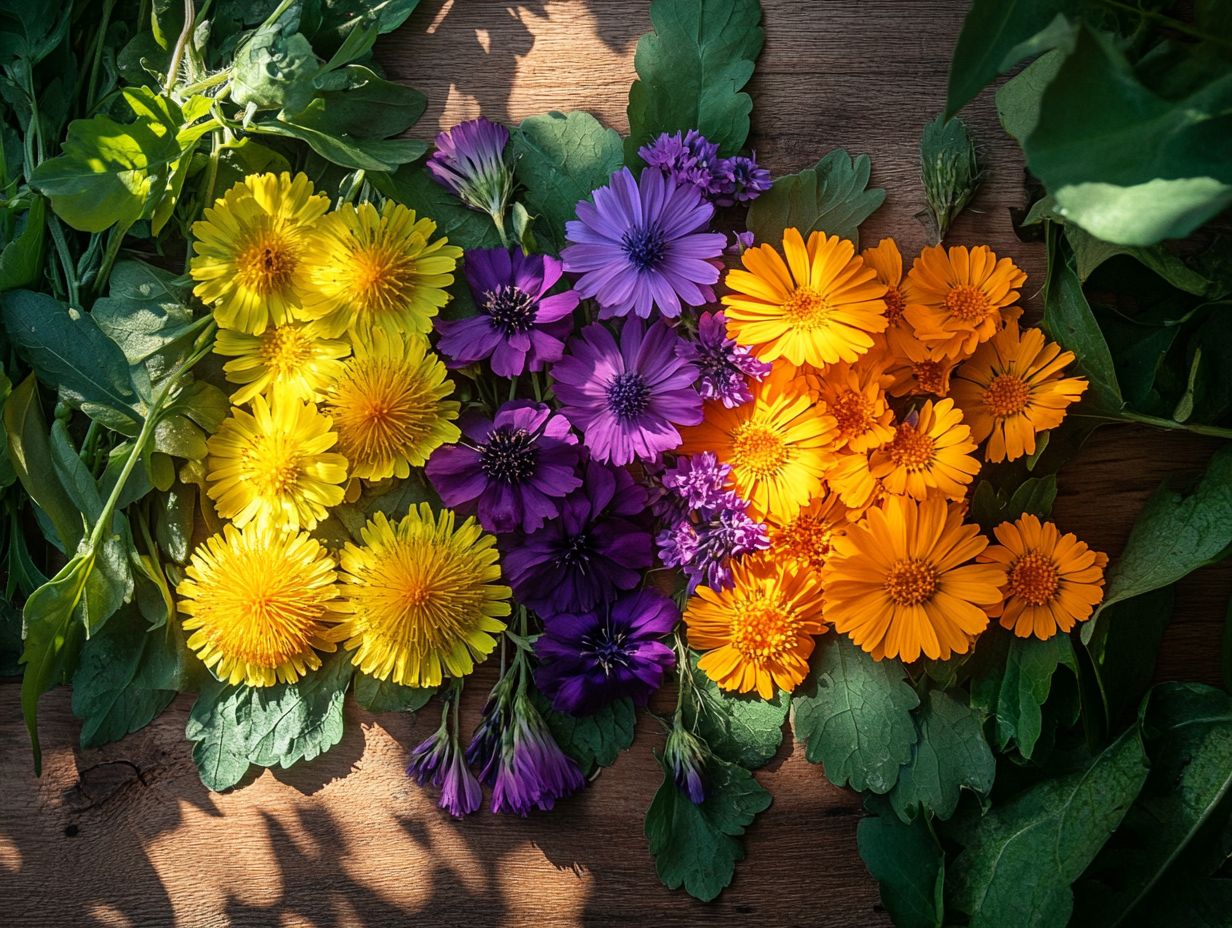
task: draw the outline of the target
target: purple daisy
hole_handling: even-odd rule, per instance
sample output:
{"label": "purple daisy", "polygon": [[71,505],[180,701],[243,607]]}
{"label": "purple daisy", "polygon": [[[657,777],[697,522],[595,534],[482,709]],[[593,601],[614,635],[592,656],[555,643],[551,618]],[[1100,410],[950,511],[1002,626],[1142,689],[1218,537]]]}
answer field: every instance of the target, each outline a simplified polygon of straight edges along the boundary
{"label": "purple daisy", "polygon": [[701,398],[693,386],[699,370],[682,357],[682,340],[661,320],[647,327],[638,319],[629,319],[622,328],[619,347],[609,330],[597,322],[582,330],[581,337],[570,341],[569,352],[552,370],[555,394],[572,422],[583,432],[590,452],[597,460],[622,465],[637,459],[652,460],[681,443],[677,425],[695,425],[702,420]]}
{"label": "purple daisy", "polygon": [[739,345],[727,336],[725,315],[722,311],[714,313],[702,313],[699,318],[697,342],[683,341],[677,345],[681,359],[695,365],[700,373],[698,388],[702,397],[708,400],[719,400],[725,407],[734,408],[750,401],[752,396],[748,386],[748,379],[760,381],[770,373],[771,365],[756,358],[748,347]]}
{"label": "purple daisy", "polygon": [[513,171],[503,155],[510,136],[505,127],[481,117],[454,126],[436,136],[436,149],[426,163],[426,169],[432,177],[472,208],[497,216],[503,214],[513,186]]}
{"label": "purple daisy", "polygon": [[651,143],[639,149],[638,154],[649,167],[656,168],[679,184],[693,186],[708,200],[723,192],[725,183],[725,159],[718,158],[718,144],[712,143],[696,130],[689,129],[687,133],[663,133]]}
{"label": "purple daisy", "polygon": [[574,286],[583,297],[598,299],[601,319],[634,313],[647,319],[655,305],[666,318],[680,316],[683,305],[700,306],[714,301],[713,285],[718,281],[725,235],[705,231],[715,211],[694,186],[681,186],[658,170],[643,170],[639,183],[627,167],[612,175],[608,186],[595,189],[592,202],[582,201],[577,204],[577,219],[566,223],[566,237],[571,244],[561,252],[565,270],[580,275]]}
{"label": "purple daisy", "polygon": [[750,202],[772,187],[772,180],[770,172],[756,163],[755,157],[737,156],[722,160],[719,169],[721,192],[715,201],[717,205],[724,206]]}
{"label": "purple daisy", "polygon": [[560,517],[527,535],[511,536],[503,551],[502,566],[518,601],[540,613],[584,613],[624,591],[633,589],[641,582],[642,572],[653,563],[652,536],[628,519],[645,511],[647,493],[621,468],[613,468],[591,461],[585,466],[583,484],[563,501]]}
{"label": "purple daisy", "polygon": [[515,400],[501,406],[492,422],[478,417],[463,425],[464,443],[439,447],[432,455],[424,469],[445,505],[466,514],[476,514],[484,530],[503,534],[518,529],[532,533],[558,514],[561,499],[583,483],[574,473],[579,459],[577,440],[565,416],[553,413],[547,405],[526,400]]}
{"label": "purple daisy", "polygon": [[467,251],[465,258],[465,273],[479,313],[473,317],[457,320],[437,320],[438,349],[451,360],[450,367],[458,367],[490,358],[491,370],[500,377],[513,378],[527,370],[538,371],[562,358],[565,338],[571,329],[570,315],[581,299],[573,289],[550,295],[548,291],[562,278],[563,267],[558,259],[543,255],[526,255],[519,249],[492,248]]}
{"label": "purple daisy", "polygon": [[559,614],[545,620],[545,631],[536,641],[535,650],[540,662],[535,674],[536,684],[557,711],[573,715],[590,715],[619,698],[631,697],[638,706],[645,706],[651,694],[661,686],[664,676],[675,664],[674,650],[659,639],[671,632],[680,617],[680,610],[669,598],[648,589],[626,595],[610,605],[604,604],[585,614]]}

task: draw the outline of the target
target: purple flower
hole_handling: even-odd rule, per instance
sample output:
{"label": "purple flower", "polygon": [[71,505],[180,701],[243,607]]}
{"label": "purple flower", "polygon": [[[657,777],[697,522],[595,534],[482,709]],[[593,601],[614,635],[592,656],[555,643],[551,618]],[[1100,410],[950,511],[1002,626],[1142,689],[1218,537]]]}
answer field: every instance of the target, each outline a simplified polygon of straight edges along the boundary
{"label": "purple flower", "polygon": [[714,301],[713,285],[719,280],[720,257],[726,240],[721,233],[704,232],[715,210],[693,186],[680,186],[658,170],[644,170],[639,183],[627,168],[612,175],[608,186],[595,189],[592,202],[582,201],[577,204],[577,219],[566,223],[566,236],[571,244],[562,251],[565,270],[580,275],[574,286],[583,297],[598,299],[601,319],[633,313],[647,319],[656,305],[665,317],[679,317],[683,305],[700,306]]}
{"label": "purple flower", "polygon": [[499,377],[513,378],[526,370],[537,371],[562,358],[565,339],[571,328],[570,316],[580,299],[573,289],[547,296],[564,272],[559,259],[543,255],[526,255],[519,249],[492,248],[467,251],[465,258],[466,277],[479,311],[479,315],[459,320],[437,320],[438,349],[452,360],[450,366],[458,367],[490,358],[491,369]]}
{"label": "purple flower", "polygon": [[590,452],[597,460],[622,465],[638,458],[652,460],[681,443],[676,425],[695,425],[702,420],[701,398],[693,386],[699,370],[681,357],[683,341],[662,320],[646,328],[640,319],[630,319],[623,325],[619,347],[608,329],[597,323],[584,328],[580,338],[570,341],[569,352],[552,370],[556,396],[572,422],[583,432]]}
{"label": "purple flower", "polygon": [[704,452],[695,455],[679,457],[674,465],[664,471],[660,479],[663,486],[667,491],[666,498],[672,506],[664,511],[679,513],[690,510],[714,509],[726,504],[730,494],[725,488],[731,469],[729,465],[719,461],[713,452]]}
{"label": "purple flower", "polygon": [[676,786],[694,805],[699,805],[705,800],[704,775],[705,762],[708,752],[704,743],[683,728],[676,726],[669,733],[664,754],[664,762],[673,777]]}
{"label": "purple flower", "polygon": [[467,765],[462,750],[455,743],[448,767],[444,772],[438,806],[457,819],[478,811],[483,799],[482,786]]}
{"label": "purple flower", "polygon": [[737,156],[722,160],[719,169],[722,190],[715,201],[717,205],[724,206],[750,202],[772,187],[772,180],[769,171],[759,166],[754,157]]}
{"label": "purple flower", "polygon": [[451,740],[448,729],[447,719],[443,719],[440,727],[430,736],[411,749],[407,773],[411,777],[421,786],[430,784],[439,786],[443,776],[442,772],[449,761]]}
{"label": "purple flower", "polygon": [[501,406],[492,422],[477,417],[464,425],[464,443],[439,447],[433,454],[424,469],[445,504],[467,515],[474,513],[485,530],[501,534],[519,529],[532,533],[559,513],[560,500],[583,483],[574,473],[579,459],[579,449],[568,420],[544,404],[517,399]]}
{"label": "purple flower", "polygon": [[755,236],[753,232],[747,231],[737,232],[732,234],[732,243],[725,248],[725,254],[736,256],[742,255],[747,250],[753,246],[755,242]]}
{"label": "purple flower", "polygon": [[473,208],[497,216],[503,214],[513,185],[512,170],[505,160],[504,152],[509,139],[509,131],[504,127],[481,117],[457,125],[437,135],[436,148],[426,164],[426,168],[433,178]]}
{"label": "purple flower", "polygon": [[640,148],[638,154],[649,167],[656,168],[679,184],[695,187],[707,200],[723,192],[725,184],[724,167],[726,162],[718,157],[718,145],[710,142],[695,129],[686,133],[662,134],[650,144]]}
{"label": "purple flower", "polygon": [[551,699],[554,710],[574,715],[589,715],[620,698],[631,697],[638,706],[644,706],[652,693],[661,686],[664,674],[675,665],[674,650],[659,639],[673,630],[681,612],[669,598],[648,589],[626,595],[610,605],[604,604],[585,614],[559,614],[545,620],[545,633],[537,639],[535,650],[540,662],[534,677],[541,692]]}
{"label": "purple flower", "polygon": [[642,571],[653,564],[652,540],[649,534],[627,518],[644,512],[647,493],[622,469],[614,469],[592,461],[585,466],[583,485],[564,499],[560,516],[532,534],[511,536],[505,546],[501,564],[519,602],[541,613],[584,613],[614,598],[620,591],[631,590],[641,582]]}
{"label": "purple flower", "polygon": [[722,505],[684,516],[660,533],[656,540],[664,566],[681,568],[689,582],[690,593],[699,585],[721,590],[732,584],[730,561],[734,558],[770,548],[766,526],[747,515],[747,503],[729,491]]}
{"label": "purple flower", "polygon": [[482,803],[482,788],[467,766],[455,734],[449,731],[447,703],[441,725],[434,733],[411,750],[411,759],[406,772],[422,786],[431,784],[440,788],[439,806],[455,817],[462,817],[476,811]]}
{"label": "purple flower", "polygon": [[718,400],[730,409],[751,401],[752,395],[746,381],[750,378],[759,382],[769,374],[771,365],[756,358],[748,347],[739,345],[727,336],[725,315],[722,311],[714,313],[702,313],[699,318],[697,342],[681,341],[677,349],[682,360],[695,364],[700,373],[698,385],[701,396],[708,400]]}

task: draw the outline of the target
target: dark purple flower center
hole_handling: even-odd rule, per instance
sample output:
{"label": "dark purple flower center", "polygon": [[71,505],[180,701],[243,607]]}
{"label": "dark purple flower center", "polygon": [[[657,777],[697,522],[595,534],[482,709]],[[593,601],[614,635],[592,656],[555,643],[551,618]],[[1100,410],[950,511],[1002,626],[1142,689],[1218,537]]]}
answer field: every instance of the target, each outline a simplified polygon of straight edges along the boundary
{"label": "dark purple flower center", "polygon": [[537,307],[537,301],[532,295],[511,284],[503,284],[495,291],[488,290],[484,294],[484,309],[489,316],[493,325],[507,337],[527,332],[534,324]]}
{"label": "dark purple flower center", "polygon": [[664,235],[658,223],[652,223],[646,226],[635,227],[627,231],[622,238],[622,249],[635,269],[642,271],[654,269],[662,262],[666,252]]}
{"label": "dark purple flower center", "polygon": [[536,444],[536,436],[524,428],[514,429],[508,426],[501,426],[489,432],[487,442],[480,451],[480,465],[484,472],[491,480],[509,485],[515,485],[525,482],[533,476],[536,470],[538,451]]}
{"label": "dark purple flower center", "polygon": [[616,631],[606,627],[582,638],[583,653],[597,661],[606,676],[611,676],[614,668],[629,668],[630,662],[626,647],[627,636],[624,630]]}
{"label": "dark purple flower center", "polygon": [[592,555],[591,540],[588,534],[584,532],[566,538],[558,549],[555,560],[556,566],[562,568],[576,568],[585,566],[589,561]]}
{"label": "dark purple flower center", "polygon": [[650,389],[640,374],[632,371],[627,371],[618,375],[610,384],[607,391],[608,405],[620,421],[628,421],[636,418],[647,408],[650,398]]}

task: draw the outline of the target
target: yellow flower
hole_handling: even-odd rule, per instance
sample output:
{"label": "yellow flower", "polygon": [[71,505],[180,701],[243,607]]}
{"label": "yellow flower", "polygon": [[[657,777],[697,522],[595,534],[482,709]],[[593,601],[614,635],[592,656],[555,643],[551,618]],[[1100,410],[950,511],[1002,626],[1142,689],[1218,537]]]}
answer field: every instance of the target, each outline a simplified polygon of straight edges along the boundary
{"label": "yellow flower", "polygon": [[930,400],[898,426],[893,441],[871,453],[870,474],[880,481],[888,493],[895,495],[909,495],[919,501],[938,493],[952,500],[962,500],[981,463],[970,454],[977,448],[952,399],[944,399],[935,403]]}
{"label": "yellow flower", "polygon": [[294,681],[322,665],[317,651],[334,652],[338,635],[339,607],[336,564],[320,544],[305,533],[284,532],[267,525],[250,525],[242,530],[226,523],[221,534],[209,538],[195,550],[177,591],[185,630],[191,632],[187,644],[222,682],[260,687]]}
{"label": "yellow flower", "polygon": [[496,647],[496,636],[506,627],[500,617],[509,616],[511,589],[499,583],[501,574],[494,537],[483,533],[472,517],[455,529],[455,514],[447,509],[435,517],[427,503],[420,503],[395,525],[379,512],[362,531],[363,547],[348,543],[341,553],[343,596],[345,648],[357,649],[352,661],[366,674],[410,687],[438,686],[445,675],[459,677],[467,674]]}
{"label": "yellow flower", "polygon": [[726,275],[726,285],[732,292],[723,297],[729,336],[752,349],[765,362],[783,358],[796,367],[807,363],[817,368],[840,361],[853,362],[874,344],[873,334],[886,328],[885,286],[854,252],[853,243],[814,231],[806,244],[798,229],[790,228],[784,231],[783,248],[786,260],[768,243],[745,250],[741,258],[745,269],[733,269]]}
{"label": "yellow flower", "polygon": [[407,478],[411,466],[421,467],[436,448],[457,441],[461,433],[453,423],[459,413],[460,403],[447,399],[454,390],[441,360],[429,350],[426,339],[418,336],[407,338],[375,328],[369,336],[356,338],[353,356],[344,362],[342,373],[329,391],[325,407],[339,435],[339,448],[349,463],[351,476],[369,479]]}
{"label": "yellow flower", "polygon": [[432,329],[432,319],[450,298],[445,289],[453,283],[453,274],[463,249],[448,244],[445,238],[431,240],[437,224],[428,218],[417,219],[414,210],[388,200],[379,211],[371,204],[343,205],[323,222],[320,251],[309,275],[319,296],[315,311],[327,317],[326,324],[330,335],[347,331],[366,336],[374,326],[395,333],[427,335]]}
{"label": "yellow flower", "polygon": [[1064,418],[1068,406],[1078,401],[1088,385],[1083,378],[1062,378],[1062,370],[1074,360],[1075,355],[1046,340],[1041,330],[1031,328],[1020,332],[1016,322],[1011,323],[990,341],[983,344],[958,370],[952,392],[977,442],[987,439],[986,458],[991,462],[1016,459],[1036,452],[1036,433],[1057,427]]}
{"label": "yellow flower", "polygon": [[899,249],[893,238],[884,238],[875,246],[866,249],[861,252],[861,258],[867,266],[873,269],[877,281],[885,285],[886,329],[875,337],[875,346],[892,356],[901,355],[903,342],[908,339],[914,340],[915,336],[911,326],[903,316],[906,304],[902,289],[903,281],[903,260]]}
{"label": "yellow flower", "polygon": [[346,458],[331,451],[337,440],[329,419],[321,415],[314,405],[277,392],[270,402],[260,395],[253,400],[252,414],[236,407],[207,443],[206,477],[209,497],[214,500],[219,515],[242,526],[255,520],[290,530],[311,529],[326,516],[327,509],[342,502],[347,471]]}
{"label": "yellow flower", "polygon": [[756,691],[763,699],[773,698],[775,686],[790,692],[804,679],[816,637],[826,629],[822,620],[822,589],[815,571],[797,570],[782,560],[761,556],[744,558],[732,564],[733,588],[719,591],[700,586],[687,605],[684,616],[690,647],[704,652],[697,666],[723,689],[742,693]]}
{"label": "yellow flower", "polygon": [[304,304],[309,295],[306,268],[316,225],[329,207],[329,199],[322,194],[314,194],[310,180],[303,174],[284,174],[249,175],[204,210],[204,219],[193,224],[193,257],[190,263],[195,295],[212,308],[219,326],[257,335],[271,325],[311,317]]}
{"label": "yellow flower", "polygon": [[890,380],[884,374],[884,368],[876,359],[862,358],[856,365],[834,364],[819,372],[806,369],[804,379],[825,404],[827,412],[836,418],[838,433],[834,447],[855,452],[867,451],[883,444],[894,437],[893,412],[887,405],[884,389]]}
{"label": "yellow flower", "polygon": [[912,662],[922,654],[940,660],[968,652],[972,640],[988,625],[988,609],[1000,602],[1004,571],[993,565],[971,563],[989,544],[976,525],[963,524],[961,508],[937,497],[921,503],[904,496],[889,497],[881,508],[869,510],[865,518],[835,540],[822,572],[828,621],[876,659],[899,657]]}
{"label": "yellow flower", "polygon": [[771,556],[776,559],[784,558],[798,571],[818,571],[822,567],[836,537],[845,533],[858,513],[848,508],[835,492],[822,497],[818,497],[783,525],[771,525]]}
{"label": "yellow flower", "polygon": [[283,389],[290,395],[302,400],[317,401],[328,386],[343,370],[341,359],[351,352],[350,345],[344,340],[322,338],[319,323],[288,322],[266,328],[259,336],[221,328],[217,333],[214,350],[218,354],[233,358],[225,363],[223,370],[228,381],[242,386],[230,396],[232,404],[241,405],[261,394],[269,395],[275,389]]}
{"label": "yellow flower", "polygon": [[892,380],[887,389],[891,396],[918,395],[930,395],[940,398],[949,396],[951,376],[959,361],[945,355],[942,351],[924,344],[914,337],[902,337],[899,342],[900,354],[890,357],[886,371]]}

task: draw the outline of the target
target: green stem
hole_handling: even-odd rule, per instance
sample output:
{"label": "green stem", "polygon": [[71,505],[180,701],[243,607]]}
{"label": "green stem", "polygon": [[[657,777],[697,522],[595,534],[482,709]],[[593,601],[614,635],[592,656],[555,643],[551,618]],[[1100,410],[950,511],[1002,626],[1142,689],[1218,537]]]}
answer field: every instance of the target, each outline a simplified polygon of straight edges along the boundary
{"label": "green stem", "polygon": [[516,398],[518,382],[518,377],[514,376],[510,381],[510,383],[507,401],[511,402]]}
{"label": "green stem", "polygon": [[506,231],[504,219],[504,211],[489,213],[500,238],[502,244],[505,248],[509,248],[511,244]]}
{"label": "green stem", "polygon": [[1184,22],[1155,11],[1141,8],[1116,0],[1099,0],[1103,5],[1124,12],[1154,21],[1162,27],[1188,36],[1195,39],[1208,42],[1226,47],[1232,47],[1232,41],[1208,34]]}
{"label": "green stem", "polygon": [[87,113],[92,112],[94,108],[97,83],[106,33],[116,0],[104,0],[103,8],[92,60],[85,103]]}
{"label": "green stem", "polygon": [[1208,425],[1183,423],[1168,419],[1148,415],[1124,409],[1121,413],[1121,418],[1131,421],[1166,429],[1186,431],[1201,435],[1220,438],[1232,439],[1232,429]]}
{"label": "green stem", "polygon": [[97,295],[103,292],[117,257],[123,240],[131,226],[117,226],[112,228],[111,235],[108,241],[107,248],[102,259],[97,276],[93,284],[93,292]]}
{"label": "green stem", "polygon": [[64,233],[58,218],[54,213],[49,211],[48,227],[60,261],[62,265],[68,296],[69,305],[78,309],[82,308],[75,270]]}
{"label": "green stem", "polygon": [[184,25],[174,47],[163,89],[164,95],[169,95],[174,87],[178,76],[182,59],[190,37],[194,29],[196,13],[193,0],[184,0]]}
{"label": "green stem", "polygon": [[262,29],[276,22],[281,16],[285,12],[297,1],[295,0],[282,0],[278,7],[270,14],[262,25]]}

